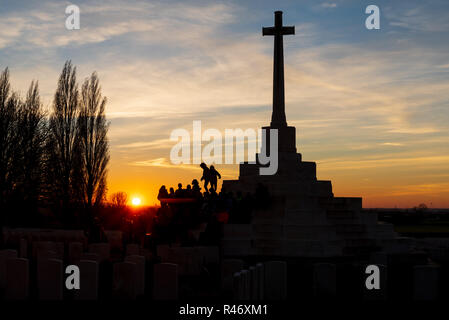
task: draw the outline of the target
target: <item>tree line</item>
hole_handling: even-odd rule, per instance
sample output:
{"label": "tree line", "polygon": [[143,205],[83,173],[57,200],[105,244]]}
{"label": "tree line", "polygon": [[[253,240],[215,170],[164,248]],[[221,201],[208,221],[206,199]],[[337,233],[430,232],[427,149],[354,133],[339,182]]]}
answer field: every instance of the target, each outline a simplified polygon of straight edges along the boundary
{"label": "tree line", "polygon": [[58,80],[50,113],[43,108],[37,81],[32,81],[25,97],[12,90],[10,83],[10,75],[7,67],[0,73],[0,212],[1,226],[16,220],[32,219],[45,210],[58,217],[65,224],[70,224],[81,219],[91,219],[97,207],[101,205],[105,198],[107,190],[106,178],[109,159],[109,144],[107,136],[109,124],[105,116],[106,97],[103,97],[97,74],[93,72],[80,86],[77,80],[76,69],[70,61],[66,61]]}

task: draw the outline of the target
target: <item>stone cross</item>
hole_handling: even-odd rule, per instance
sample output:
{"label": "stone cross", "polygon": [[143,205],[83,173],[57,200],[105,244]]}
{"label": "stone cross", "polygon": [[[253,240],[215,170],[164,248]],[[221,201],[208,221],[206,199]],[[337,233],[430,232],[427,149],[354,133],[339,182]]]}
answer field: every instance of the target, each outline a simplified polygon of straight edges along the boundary
{"label": "stone cross", "polygon": [[278,128],[287,126],[285,111],[284,81],[284,71],[283,48],[283,36],[288,35],[295,34],[295,26],[282,26],[282,11],[275,11],[275,25],[272,27],[263,27],[262,32],[263,36],[269,35],[274,37],[274,54],[273,77],[273,109],[271,123],[271,128]]}

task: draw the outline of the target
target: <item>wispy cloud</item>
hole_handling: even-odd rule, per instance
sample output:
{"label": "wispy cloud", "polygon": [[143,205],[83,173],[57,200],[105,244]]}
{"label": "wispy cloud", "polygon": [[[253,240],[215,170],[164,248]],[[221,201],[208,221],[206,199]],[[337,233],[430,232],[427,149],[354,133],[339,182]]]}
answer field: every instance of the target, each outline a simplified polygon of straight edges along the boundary
{"label": "wispy cloud", "polygon": [[325,2],[320,5],[323,8],[335,8],[338,6],[336,5],[338,4],[329,2]]}

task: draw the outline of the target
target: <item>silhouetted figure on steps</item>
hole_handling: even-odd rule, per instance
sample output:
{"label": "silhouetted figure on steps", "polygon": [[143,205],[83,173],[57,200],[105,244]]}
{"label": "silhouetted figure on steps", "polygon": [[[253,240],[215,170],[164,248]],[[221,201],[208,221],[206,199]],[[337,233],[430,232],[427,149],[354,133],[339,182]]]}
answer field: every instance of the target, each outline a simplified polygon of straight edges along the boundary
{"label": "silhouetted figure on steps", "polygon": [[213,165],[211,165],[209,171],[210,178],[211,190],[212,188],[215,192],[217,189],[217,185],[218,183],[217,178],[220,179],[221,179],[221,175],[220,174],[215,168]]}
{"label": "silhouetted figure on steps", "polygon": [[205,180],[204,181],[204,188],[207,193],[208,189],[208,185],[210,181],[210,170],[205,163],[201,163],[200,167],[203,169],[203,174],[201,178],[201,181]]}

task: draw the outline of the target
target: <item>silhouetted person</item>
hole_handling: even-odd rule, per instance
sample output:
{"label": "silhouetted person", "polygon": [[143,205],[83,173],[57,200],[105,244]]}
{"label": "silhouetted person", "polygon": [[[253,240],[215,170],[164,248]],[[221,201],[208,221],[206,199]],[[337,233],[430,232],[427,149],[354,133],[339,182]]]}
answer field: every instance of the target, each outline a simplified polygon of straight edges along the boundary
{"label": "silhouetted person", "polygon": [[191,197],[193,196],[192,192],[192,188],[190,184],[189,183],[186,187],[185,193],[186,197],[190,198]]}
{"label": "silhouetted person", "polygon": [[194,193],[195,194],[200,193],[201,188],[199,187],[199,183],[197,179],[193,179],[192,182],[192,189]]}
{"label": "silhouetted person", "polygon": [[204,181],[204,188],[207,193],[208,189],[208,185],[210,181],[210,170],[205,163],[201,163],[200,167],[203,169],[203,174],[201,178],[201,181],[205,180]]}
{"label": "silhouetted person", "polygon": [[160,189],[159,188],[159,192],[157,198],[159,200],[163,199],[168,198],[168,193],[166,189],[165,185],[162,185]]}
{"label": "silhouetted person", "polygon": [[169,198],[175,198],[175,192],[173,187],[170,187],[169,192]]}
{"label": "silhouetted person", "polygon": [[169,197],[168,193],[166,189],[165,185],[162,185],[159,191],[157,198],[160,202],[161,203],[161,207],[164,206],[163,199],[165,199]]}
{"label": "silhouetted person", "polygon": [[221,176],[219,172],[217,171],[216,170],[213,165],[211,165],[209,171],[209,176],[210,178],[211,190],[212,188],[215,192],[217,189],[217,176],[219,180],[220,178],[221,180]]}
{"label": "silhouetted person", "polygon": [[182,198],[184,194],[184,190],[182,188],[182,184],[180,183],[178,183],[178,188],[175,192],[175,197],[178,198]]}

